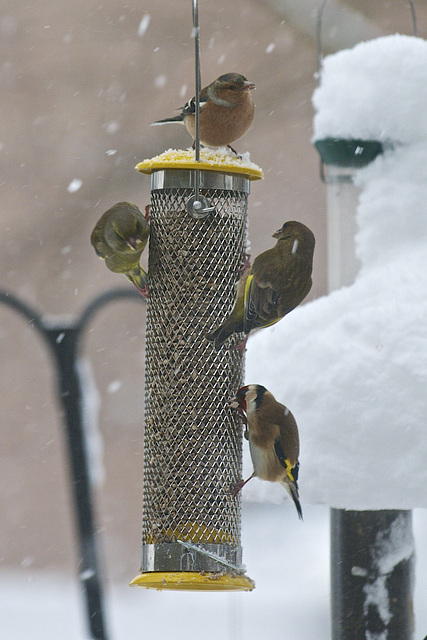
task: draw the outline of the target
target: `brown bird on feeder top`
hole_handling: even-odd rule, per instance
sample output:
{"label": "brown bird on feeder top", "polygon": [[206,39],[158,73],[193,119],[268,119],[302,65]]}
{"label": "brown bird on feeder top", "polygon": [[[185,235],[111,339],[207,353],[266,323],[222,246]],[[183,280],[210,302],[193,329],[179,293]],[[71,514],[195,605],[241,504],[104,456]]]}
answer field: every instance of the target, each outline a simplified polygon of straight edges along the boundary
{"label": "brown bird on feeder top", "polygon": [[[249,92],[256,87],[242,75],[235,73],[229,73],[222,75],[209,85],[201,90],[199,97],[200,111],[199,119],[200,127],[200,141],[202,145],[215,148],[224,146],[228,146],[235,152],[230,145],[245,134],[253,122],[255,107]],[[185,104],[178,116],[164,119],[151,124],[154,125],[161,125],[175,122],[184,124],[194,141],[195,137],[195,99],[194,97]]]}
{"label": "brown bird on feeder top", "polygon": [[254,477],[273,482],[280,482],[286,489],[294,502],[300,519],[303,519],[297,483],[299,467],[299,439],[298,428],[294,417],[288,408],[276,401],[273,395],[263,386],[256,384],[241,387],[229,405],[238,410],[246,426],[245,436],[249,441],[250,452],[254,468],[252,475],[246,480],[237,481],[232,487],[232,494],[236,495],[248,481]]}
{"label": "brown bird on feeder top", "polygon": [[[248,335],[251,331],[272,325],[298,306],[310,291],[312,284],[311,278],[315,238],[310,229],[300,222],[290,220],[272,235],[278,240],[275,246],[256,257],[252,266],[245,271],[238,282],[235,303],[232,311],[222,324],[205,336],[207,340],[213,342],[216,349],[220,348],[232,334],[242,332]],[[238,348],[243,348],[247,339]]]}

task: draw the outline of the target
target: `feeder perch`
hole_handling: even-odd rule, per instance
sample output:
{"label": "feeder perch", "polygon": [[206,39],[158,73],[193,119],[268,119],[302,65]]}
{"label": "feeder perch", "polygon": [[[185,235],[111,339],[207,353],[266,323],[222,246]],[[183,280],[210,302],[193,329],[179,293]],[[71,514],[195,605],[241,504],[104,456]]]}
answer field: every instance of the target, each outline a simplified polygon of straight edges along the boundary
{"label": "feeder perch", "polygon": [[[250,180],[263,177],[259,168],[236,157],[226,156],[202,149],[200,162],[195,163],[193,151],[171,151],[136,165],[139,172],[151,174],[151,195],[149,269],[149,296],[147,314],[142,554],[141,572],[130,585],[160,589],[225,591],[252,590],[255,583],[243,573],[241,542],[241,497],[230,495],[230,485],[242,476],[242,429],[240,420],[229,407],[229,400],[243,383],[244,357],[240,350],[224,348],[217,352],[204,336],[229,314],[234,302],[235,288],[244,259],[247,239],[247,204]],[[196,166],[200,201],[207,210],[200,218],[191,214],[191,198],[195,197]],[[230,344],[239,344],[239,336],[234,336]]]}

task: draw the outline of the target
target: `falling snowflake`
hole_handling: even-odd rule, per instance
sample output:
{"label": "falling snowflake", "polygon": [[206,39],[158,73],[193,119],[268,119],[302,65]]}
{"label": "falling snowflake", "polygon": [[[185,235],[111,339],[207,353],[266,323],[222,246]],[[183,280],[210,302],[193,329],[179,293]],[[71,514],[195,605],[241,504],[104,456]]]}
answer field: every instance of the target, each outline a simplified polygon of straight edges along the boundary
{"label": "falling snowflake", "polygon": [[68,193],[74,193],[76,192],[82,187],[83,183],[81,179],[75,178],[70,183],[67,188]]}

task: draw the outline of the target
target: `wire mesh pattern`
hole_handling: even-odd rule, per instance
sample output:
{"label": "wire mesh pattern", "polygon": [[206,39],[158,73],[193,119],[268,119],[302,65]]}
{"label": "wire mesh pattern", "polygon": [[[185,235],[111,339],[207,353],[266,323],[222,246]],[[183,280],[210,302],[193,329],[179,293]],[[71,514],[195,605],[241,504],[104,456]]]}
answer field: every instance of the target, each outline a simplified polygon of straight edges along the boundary
{"label": "wire mesh pattern", "polygon": [[240,421],[229,407],[229,400],[243,383],[244,357],[239,350],[224,348],[218,352],[203,336],[231,311],[246,248],[247,230],[247,193],[217,189],[200,190],[216,208],[210,217],[196,221],[186,211],[186,200],[195,192],[190,188],[152,190],[151,200],[149,273],[150,289],[147,317],[144,460],[143,544],[173,543],[177,540],[203,544],[240,544],[241,498],[230,496],[230,485],[242,475],[242,430]]}

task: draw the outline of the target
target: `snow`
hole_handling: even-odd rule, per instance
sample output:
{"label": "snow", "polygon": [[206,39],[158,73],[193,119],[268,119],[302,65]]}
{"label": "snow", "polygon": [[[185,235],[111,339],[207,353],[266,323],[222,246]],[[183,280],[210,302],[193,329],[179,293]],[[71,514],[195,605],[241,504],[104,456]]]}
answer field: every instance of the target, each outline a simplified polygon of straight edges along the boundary
{"label": "snow", "polygon": [[82,404],[83,424],[86,449],[88,456],[88,467],[89,475],[92,486],[98,488],[103,486],[106,478],[106,473],[104,463],[104,443],[102,434],[99,425],[99,414],[101,403],[100,395],[97,388],[92,365],[89,359],[80,356],[76,362],[76,366],[79,376],[80,382],[82,389]]}
{"label": "snow", "polygon": [[408,519],[401,514],[396,519],[391,525],[388,537],[383,532],[377,536],[375,551],[375,563],[379,571],[382,575],[386,575],[392,572],[396,566],[402,562],[410,559],[415,550],[412,530],[408,523]]}
{"label": "snow", "polygon": [[[374,137],[381,135],[406,143],[387,151],[357,175],[357,183],[361,190],[357,212],[356,250],[362,265],[355,283],[298,308],[273,327],[261,331],[248,340],[246,382],[263,384],[294,413],[299,426],[301,442],[300,488],[302,504],[321,503],[346,510],[427,508],[427,439],[425,434],[427,413],[426,391],[427,385],[427,279],[425,275],[427,263],[427,121],[425,111],[427,84],[420,81],[420,66],[427,68],[427,42],[404,36],[392,36],[363,44],[325,59],[321,87],[315,92],[314,103],[317,108],[315,137],[332,136]],[[243,492],[249,499],[284,500],[281,488],[252,479]],[[251,465],[246,449],[245,468],[250,473]],[[341,87],[348,70],[347,84]],[[359,110],[352,108],[355,99]]]}
{"label": "snow", "polygon": [[[366,584],[364,588],[365,595],[364,608],[365,615],[367,615],[369,607],[375,607],[382,622],[386,628],[392,617],[387,582],[390,573],[402,562],[410,559],[415,552],[414,540],[410,523],[402,513],[392,524],[388,536],[383,532],[378,533],[373,553],[373,561],[372,570],[375,578]],[[387,640],[388,634],[386,629],[379,637],[375,636],[370,640]]]}
{"label": "snow", "polygon": [[107,132],[107,133],[112,135],[116,133],[120,130],[121,126],[119,122],[115,121],[111,121],[109,122],[104,125]]}
{"label": "snow", "polygon": [[139,25],[137,33],[139,37],[142,37],[146,32],[150,23],[151,19],[151,15],[147,13],[145,13],[142,18]]}
{"label": "snow", "polygon": [[74,193],[78,191],[82,187],[83,183],[81,179],[75,178],[69,184],[66,190],[70,193]]}
{"label": "snow", "polygon": [[[394,207],[389,208],[385,235],[395,227],[394,250],[381,239],[381,225],[386,215],[367,216],[363,203],[370,209],[374,203],[361,198],[358,219],[365,222],[356,240],[363,267],[355,283],[298,308],[275,326],[261,331],[248,341],[246,382],[263,384],[294,413],[299,424],[301,443],[300,489],[303,502],[322,503],[350,509],[407,509],[427,506],[426,424],[427,352],[425,321],[427,316],[426,235],[411,239],[414,227],[420,229],[425,225],[426,214],[416,215],[399,196],[399,183],[389,182],[389,196],[395,195]],[[246,490],[250,498],[266,499],[273,489],[253,480]],[[427,200],[427,170],[424,185],[420,195]],[[366,181],[375,168],[364,170]],[[401,225],[402,217],[406,217],[406,228]]]}
{"label": "snow", "polygon": [[163,88],[166,86],[167,82],[167,76],[163,74],[159,74],[161,75],[156,76],[154,80],[154,86],[157,88]]}
{"label": "snow", "polygon": [[122,386],[122,381],[120,380],[114,380],[109,384],[107,388],[107,392],[110,394],[113,394],[120,390],[120,389]]}
{"label": "snow", "polygon": [[[248,575],[256,581],[256,589],[249,593],[218,593],[160,592],[138,588],[130,588],[126,582],[117,583],[107,590],[106,616],[111,638],[118,640],[134,637],[171,637],[178,640],[202,636],[207,640],[253,640],[264,637],[277,640],[283,637],[284,623],[287,634],[295,640],[317,637],[316,640],[328,640],[330,636],[329,626],[328,559],[328,514],[326,509],[314,507],[307,511],[305,523],[299,522],[293,509],[275,505],[245,505],[243,516],[243,533],[244,561],[248,568]],[[50,575],[22,571],[12,573],[0,572],[0,626],[3,636],[11,640],[21,640],[25,638],[51,640],[61,635],[61,640],[73,640],[86,637],[81,598],[77,585],[71,580],[54,573]],[[135,576],[139,561],[139,556],[135,561]],[[286,530],[286,544],[282,537]]]}
{"label": "snow", "polygon": [[[249,173],[253,179],[259,179],[263,177],[263,173],[260,167],[251,161],[249,151],[239,156],[238,156],[227,147],[211,148],[203,146],[200,150],[200,162],[204,164],[203,169],[211,168],[216,170],[231,171],[235,170],[243,174],[245,170],[249,170]],[[195,150],[190,147],[186,149],[169,149],[158,155],[150,159],[146,159],[136,166],[137,171],[151,171],[153,167],[158,168],[161,166],[173,168],[188,168],[188,164],[195,164]]]}
{"label": "snow", "polygon": [[[106,618],[110,637],[116,640],[137,637],[172,637],[177,640],[202,636],[207,640],[257,640],[264,637],[275,640],[288,636],[296,640],[330,640],[329,603],[328,510],[321,507],[307,507],[303,524],[298,521],[292,505],[243,504],[243,559],[248,568],[248,575],[256,581],[256,589],[249,593],[192,593],[148,591],[129,587],[125,581],[116,582],[108,587],[106,594]],[[56,640],[59,633],[62,640],[83,639],[87,637],[81,593],[76,578],[53,571],[38,572],[28,568],[14,571],[3,569],[0,573],[0,625],[2,636],[10,640]],[[423,577],[427,563],[427,550],[423,544],[427,530],[427,512],[418,510],[414,514],[414,531],[418,544],[418,563],[420,579],[416,581],[414,603],[416,626],[415,640],[424,638],[427,627],[427,584]],[[139,559],[135,557],[135,575]]]}
{"label": "snow", "polygon": [[427,96],[426,70],[427,66],[427,41],[416,37],[397,34],[360,43],[352,49],[340,51],[324,59],[321,71],[321,83],[313,95],[313,102],[317,112],[314,121],[314,138],[318,140],[329,137],[372,139],[386,142],[411,143],[427,136],[427,119],[425,115]]}
{"label": "snow", "polygon": [[419,252],[424,255],[427,236],[427,216],[425,211],[426,181],[426,173],[424,164],[426,159],[426,140],[415,144],[401,147],[385,153],[356,178],[362,189],[358,214],[359,232],[356,237],[356,251],[362,263],[362,269],[380,266],[386,261],[394,260],[397,255],[401,253],[402,270],[410,253]]}

